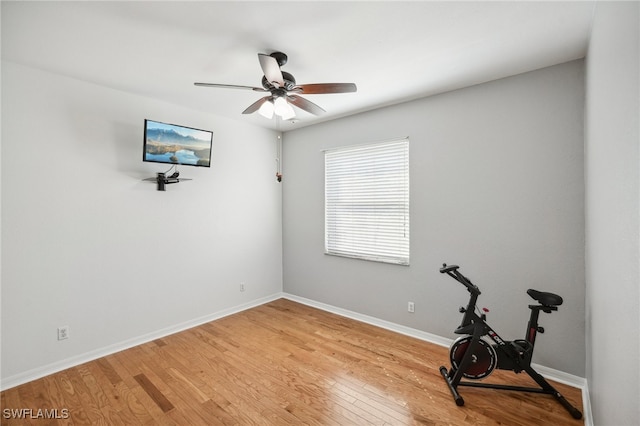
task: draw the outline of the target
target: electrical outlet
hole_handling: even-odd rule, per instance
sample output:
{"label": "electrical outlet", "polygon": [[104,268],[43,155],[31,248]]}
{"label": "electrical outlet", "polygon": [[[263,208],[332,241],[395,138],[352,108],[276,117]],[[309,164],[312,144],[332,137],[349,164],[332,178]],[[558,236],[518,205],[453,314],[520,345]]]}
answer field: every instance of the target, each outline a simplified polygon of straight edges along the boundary
{"label": "electrical outlet", "polygon": [[57,329],[58,335],[58,340],[64,340],[69,338],[69,326],[62,326]]}
{"label": "electrical outlet", "polygon": [[408,302],[408,312],[413,313],[415,312],[415,307],[414,302]]}
{"label": "electrical outlet", "polygon": [[245,291],[245,282],[241,282],[240,285],[240,291],[243,292]]}

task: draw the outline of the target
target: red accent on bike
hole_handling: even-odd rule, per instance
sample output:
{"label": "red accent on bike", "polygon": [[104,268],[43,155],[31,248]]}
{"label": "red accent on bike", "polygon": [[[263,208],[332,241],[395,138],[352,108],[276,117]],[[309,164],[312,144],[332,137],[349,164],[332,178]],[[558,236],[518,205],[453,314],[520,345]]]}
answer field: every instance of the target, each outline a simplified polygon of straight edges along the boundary
{"label": "red accent on bike", "polygon": [[483,306],[482,311],[486,313],[490,312],[490,310],[488,308],[484,307]]}

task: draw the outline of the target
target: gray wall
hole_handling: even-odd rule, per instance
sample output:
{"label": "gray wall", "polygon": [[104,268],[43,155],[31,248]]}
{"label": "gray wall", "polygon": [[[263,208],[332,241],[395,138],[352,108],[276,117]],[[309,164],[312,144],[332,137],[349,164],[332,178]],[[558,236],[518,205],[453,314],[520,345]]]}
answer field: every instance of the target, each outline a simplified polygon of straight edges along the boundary
{"label": "gray wall", "polygon": [[[131,344],[204,318],[282,292],[281,213],[281,186],[275,179],[276,132],[228,120],[173,105],[9,63],[2,62],[2,373],[3,385],[11,385]],[[165,165],[142,162],[143,122],[145,117],[214,131],[212,168],[181,167],[181,176],[194,180],[168,186],[166,192],[156,191],[155,184],[141,181],[169,168]],[[71,338],[57,342],[57,326],[69,325]],[[246,282],[246,291],[240,292],[240,281]]]}
{"label": "gray wall", "polygon": [[593,409],[594,423],[598,425],[637,425],[640,417],[640,213],[639,145],[640,93],[640,8],[638,2],[616,3],[600,2],[596,8],[590,45],[587,57],[586,140],[586,260],[587,376]]}
{"label": "gray wall", "polygon": [[[490,308],[489,321],[505,338],[523,338],[531,300],[525,292],[529,287],[559,293],[566,301],[557,314],[542,316],[541,323],[549,331],[539,338],[534,363],[583,377],[585,372],[584,313],[584,225],[583,124],[584,98],[583,61],[576,61],[504,79],[285,133],[283,153],[283,206],[284,292],[450,338],[461,317],[457,308],[466,302],[468,293],[457,283],[437,271],[443,262],[454,263],[481,288],[480,305]],[[324,255],[324,193],[322,149],[404,136],[410,137],[411,223],[411,266],[403,267]],[[407,313],[407,301],[415,301],[415,314]]]}

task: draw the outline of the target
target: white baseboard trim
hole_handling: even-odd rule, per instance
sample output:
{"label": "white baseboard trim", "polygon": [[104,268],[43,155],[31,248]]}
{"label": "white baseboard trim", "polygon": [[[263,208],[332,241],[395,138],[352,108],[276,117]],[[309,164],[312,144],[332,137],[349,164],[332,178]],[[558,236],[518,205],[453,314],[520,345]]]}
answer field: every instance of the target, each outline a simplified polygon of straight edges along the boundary
{"label": "white baseboard trim", "polygon": [[149,333],[75,356],[5,378],[0,383],[0,390],[3,391],[66,369],[139,345],[182,331],[255,307],[283,297],[282,293],[276,293],[271,295],[242,304],[222,310]]}
{"label": "white baseboard trim", "polygon": [[283,297],[290,300],[342,316],[402,334],[442,346],[449,347],[453,340],[446,338],[419,330],[369,316],[337,307],[308,299],[290,294],[284,292]]}
{"label": "white baseboard trim", "polygon": [[[419,330],[369,316],[337,307],[290,294],[284,293],[282,297],[300,303],[342,316],[369,324],[435,344],[440,346],[449,347],[454,340]],[[585,426],[592,426],[593,424],[588,388],[586,379],[581,377],[536,364],[532,363],[533,368],[547,379],[581,389],[583,406],[583,417]]]}
{"label": "white baseboard trim", "polygon": [[584,425],[587,426],[594,426],[593,419],[592,409],[591,407],[589,391],[588,383],[585,379],[585,384],[582,390],[583,413]]}

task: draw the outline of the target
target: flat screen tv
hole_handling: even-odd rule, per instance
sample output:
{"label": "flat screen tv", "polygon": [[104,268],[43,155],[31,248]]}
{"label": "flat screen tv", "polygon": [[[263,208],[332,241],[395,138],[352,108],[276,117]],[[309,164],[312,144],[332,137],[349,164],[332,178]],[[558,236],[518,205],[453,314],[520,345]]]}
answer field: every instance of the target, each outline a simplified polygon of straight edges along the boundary
{"label": "flat screen tv", "polygon": [[144,140],[143,161],[179,165],[210,167],[213,132],[145,119],[144,130]]}

